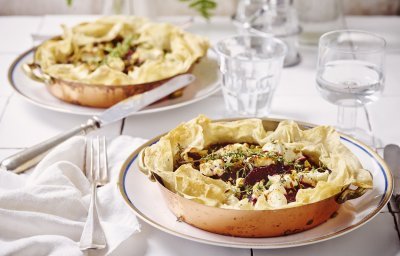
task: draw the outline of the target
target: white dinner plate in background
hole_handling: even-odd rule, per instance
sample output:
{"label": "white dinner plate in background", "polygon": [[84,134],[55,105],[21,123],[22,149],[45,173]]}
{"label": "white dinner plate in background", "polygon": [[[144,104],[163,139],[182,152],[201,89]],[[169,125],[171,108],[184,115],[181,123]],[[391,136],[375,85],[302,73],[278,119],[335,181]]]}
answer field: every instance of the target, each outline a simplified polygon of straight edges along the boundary
{"label": "white dinner plate in background", "polygon": [[[81,115],[98,115],[105,109],[88,107],[68,103],[60,100],[49,93],[43,83],[37,82],[25,75],[22,69],[22,64],[32,62],[33,59],[34,49],[31,49],[18,57],[9,68],[9,79],[10,83],[16,92],[32,103],[45,108],[57,111]],[[153,104],[131,115],[135,115],[158,112],[176,108],[194,103],[211,95],[218,91],[220,87],[220,77],[217,60],[215,54],[209,50],[207,57],[203,58],[195,66],[192,73],[196,76],[196,81],[185,88],[183,95],[179,98],[167,100]]]}

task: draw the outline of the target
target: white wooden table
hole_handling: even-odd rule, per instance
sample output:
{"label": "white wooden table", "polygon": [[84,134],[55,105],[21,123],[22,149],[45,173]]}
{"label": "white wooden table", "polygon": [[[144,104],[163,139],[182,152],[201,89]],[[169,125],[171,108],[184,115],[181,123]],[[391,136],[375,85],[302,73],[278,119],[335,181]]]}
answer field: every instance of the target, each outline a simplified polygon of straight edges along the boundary
{"label": "white wooden table", "polygon": [[[0,102],[0,159],[39,142],[86,121],[87,117],[56,112],[33,105],[13,91],[7,79],[8,67],[18,55],[32,46],[31,34],[36,33],[53,35],[61,32],[59,25],[63,23],[71,25],[83,20],[93,19],[93,17],[68,16],[19,17],[0,17]],[[400,242],[395,225],[395,218],[399,218],[400,213],[390,212],[387,206],[374,219],[358,229],[340,237],[312,245],[278,250],[259,250],[227,248],[202,244],[178,238],[160,231],[144,223],[141,233],[133,236],[118,248],[112,255],[204,255],[314,255],[400,255]],[[400,17],[346,17],[349,28],[371,30],[384,36],[388,42],[388,52],[386,60],[386,88],[382,98],[368,107],[374,134],[382,140],[383,144],[394,143],[400,144]],[[288,118],[312,123],[334,125],[336,120],[336,107],[321,98],[315,88],[316,47],[301,48],[302,60],[300,65],[290,68],[284,69],[279,86],[273,103],[271,117]],[[223,98],[219,92],[214,95],[194,104],[168,111],[130,117],[97,132],[113,137],[123,134],[145,138],[151,138],[174,127],[179,123],[193,118],[201,113],[213,118],[222,118],[224,114]],[[198,19],[188,30],[208,36],[213,43],[236,32],[228,18],[217,17],[208,23]],[[184,22],[185,18],[166,18],[162,20]],[[366,127],[365,119],[360,112],[359,119],[362,125]]]}

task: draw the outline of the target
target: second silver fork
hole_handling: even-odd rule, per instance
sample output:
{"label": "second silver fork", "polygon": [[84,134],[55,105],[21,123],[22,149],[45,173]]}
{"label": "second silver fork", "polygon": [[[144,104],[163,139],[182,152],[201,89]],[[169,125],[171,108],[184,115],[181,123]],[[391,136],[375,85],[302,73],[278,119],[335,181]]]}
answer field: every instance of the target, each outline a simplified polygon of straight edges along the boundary
{"label": "second silver fork", "polygon": [[85,168],[86,176],[91,184],[91,198],[88,215],[80,241],[79,246],[81,250],[92,249],[101,249],[106,247],[106,240],[105,235],[100,223],[97,208],[97,187],[104,185],[108,182],[108,175],[107,148],[105,136],[100,137],[102,138],[97,137],[94,139],[90,139],[86,138]]}

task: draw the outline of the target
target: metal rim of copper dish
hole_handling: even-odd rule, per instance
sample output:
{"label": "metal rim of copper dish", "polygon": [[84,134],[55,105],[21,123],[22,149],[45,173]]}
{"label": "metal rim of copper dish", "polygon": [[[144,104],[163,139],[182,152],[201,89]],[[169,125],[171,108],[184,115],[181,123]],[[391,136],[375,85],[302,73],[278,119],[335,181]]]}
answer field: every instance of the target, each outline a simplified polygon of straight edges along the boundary
{"label": "metal rim of copper dish", "polygon": [[[32,79],[39,82],[44,83],[48,91],[54,96],[61,100],[72,104],[97,108],[107,108],[129,97],[140,94],[153,89],[173,78],[172,77],[157,81],[142,84],[124,85],[110,85],[88,84],[54,78],[40,71],[40,67],[36,64],[32,63],[27,63],[23,65],[23,72]],[[175,98],[181,96],[184,89],[181,89],[166,97]]]}
{"label": "metal rim of copper dish", "polygon": [[[347,227],[333,234],[329,234],[325,236],[310,240],[305,243],[303,242],[299,244],[295,243],[290,243],[273,247],[274,248],[279,248],[296,246],[313,243],[326,240],[349,232],[355,228],[364,224],[379,212],[380,209],[384,207],[390,198],[391,192],[393,190],[392,177],[388,167],[381,158],[364,144],[348,136],[341,134],[341,138],[352,143],[363,147],[368,150],[367,153],[377,159],[379,159],[379,163],[382,167],[382,170],[385,177],[385,182],[388,181],[385,185],[385,193],[379,203],[379,205],[375,210],[364,217],[362,221]],[[121,195],[128,204],[134,211],[136,215],[148,223],[166,232],[174,234],[182,237],[181,234],[155,223],[150,219],[140,214],[140,212],[130,200],[127,195],[124,186],[124,178],[129,166],[133,163],[143,149],[158,141],[163,135],[160,135],[149,141],[136,150],[131,155],[126,161],[122,167],[118,183]],[[275,128],[278,122],[283,121],[280,119],[263,119],[263,123],[275,123],[270,127]],[[232,244],[227,244],[233,247],[247,248],[251,247],[252,248],[256,247],[265,248],[261,243],[259,246],[247,246]],[[316,126],[314,125],[302,122],[297,122],[304,128],[310,128]],[[163,196],[163,197],[168,193],[176,195],[165,188],[160,190]],[[236,119],[226,119],[222,120],[215,120],[218,121],[225,121],[238,120]],[[326,200],[322,200],[313,204],[317,204]],[[190,239],[190,237],[182,236],[186,238]],[[200,239],[191,238],[198,241]],[[235,210],[239,212],[244,210]],[[351,195],[349,199],[353,199]],[[218,246],[222,244],[214,244]],[[221,246],[228,246],[224,244]],[[185,200],[190,201],[182,197]],[[209,243],[210,241],[204,243]],[[331,197],[335,198],[336,196]],[[332,198],[328,198],[327,200]],[[194,203],[199,205],[198,203]]]}
{"label": "metal rim of copper dish", "polygon": [[[129,97],[140,94],[160,86],[175,76],[152,82],[140,84],[124,85],[107,85],[82,83],[55,78],[47,74],[43,73],[38,65],[34,63],[27,63],[23,65],[23,72],[33,80],[44,83],[48,91],[54,96],[61,100],[72,104],[97,108],[107,108]],[[167,97],[175,98],[182,95],[184,88],[173,93]],[[194,66],[193,64],[187,73],[190,73]]]}

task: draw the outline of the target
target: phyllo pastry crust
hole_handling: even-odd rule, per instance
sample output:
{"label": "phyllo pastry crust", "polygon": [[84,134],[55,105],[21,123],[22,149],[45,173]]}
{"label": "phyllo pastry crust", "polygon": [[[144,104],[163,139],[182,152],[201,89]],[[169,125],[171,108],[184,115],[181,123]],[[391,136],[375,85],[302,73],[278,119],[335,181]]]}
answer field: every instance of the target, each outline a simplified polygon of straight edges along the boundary
{"label": "phyllo pastry crust", "polygon": [[153,23],[144,18],[129,16],[113,16],[101,18],[93,22],[83,23],[71,28],[63,27],[64,32],[61,37],[52,39],[45,42],[36,49],[34,62],[39,65],[42,71],[53,78],[82,83],[111,86],[116,85],[131,85],[148,83],[170,78],[176,75],[188,72],[197,60],[206,55],[209,44],[207,39],[184,31],[179,27],[165,23]]}
{"label": "phyllo pastry crust", "polygon": [[160,140],[143,151],[139,163],[141,169],[158,175],[169,190],[186,198],[203,204],[222,208],[256,210],[278,209],[314,203],[338,194],[350,185],[368,189],[373,187],[372,175],[363,168],[356,156],[341,143],[339,134],[330,126],[319,126],[311,129],[303,130],[294,121],[281,121],[275,131],[265,131],[261,119],[248,119],[224,122],[213,122],[205,116],[200,116],[190,121],[183,123],[164,136]]}

